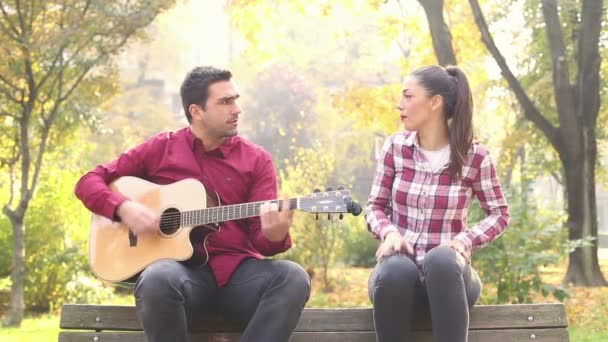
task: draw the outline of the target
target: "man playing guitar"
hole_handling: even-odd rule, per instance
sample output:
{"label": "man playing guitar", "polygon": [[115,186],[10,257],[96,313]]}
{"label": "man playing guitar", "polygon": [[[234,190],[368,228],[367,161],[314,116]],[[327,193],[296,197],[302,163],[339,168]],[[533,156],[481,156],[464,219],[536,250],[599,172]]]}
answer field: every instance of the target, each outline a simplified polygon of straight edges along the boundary
{"label": "man playing guitar", "polygon": [[[143,270],[133,275],[137,314],[149,341],[188,341],[188,322],[218,314],[247,323],[240,341],[288,341],[299,319],[310,292],[310,281],[306,272],[296,263],[284,260],[266,260],[263,256],[272,256],[291,248],[290,230],[294,205],[288,201],[267,203],[277,197],[277,179],[274,164],[268,152],[237,134],[241,110],[237,103],[238,95],[230,72],[212,67],[197,67],[190,71],[181,85],[181,98],[189,126],[173,132],[164,132],[123,153],[115,160],[97,167],[83,176],[76,186],[75,193],[86,207],[109,224],[120,223],[126,233],[123,243],[128,251],[140,247],[152,251],[162,249],[156,244],[168,239],[177,227],[186,226],[191,218],[175,209],[167,210],[160,214],[154,210],[154,203],[188,208],[191,203],[204,205],[215,198],[204,194],[217,193],[222,205],[254,202],[255,215],[233,216],[245,218],[221,222],[221,231],[193,241],[194,252],[204,250],[208,258],[201,263],[186,263],[162,257],[146,265]],[[199,181],[183,185],[169,196],[150,187],[145,200],[139,201],[112,188],[113,181],[130,176],[161,186],[189,179]],[[112,246],[107,257],[96,257],[92,264],[102,264],[113,257],[121,264],[138,261],[139,255],[122,254]],[[110,239],[100,239],[104,235],[92,233],[91,250],[111,246]],[[199,182],[205,185],[199,187],[192,185]],[[208,222],[198,219],[191,222]]]}

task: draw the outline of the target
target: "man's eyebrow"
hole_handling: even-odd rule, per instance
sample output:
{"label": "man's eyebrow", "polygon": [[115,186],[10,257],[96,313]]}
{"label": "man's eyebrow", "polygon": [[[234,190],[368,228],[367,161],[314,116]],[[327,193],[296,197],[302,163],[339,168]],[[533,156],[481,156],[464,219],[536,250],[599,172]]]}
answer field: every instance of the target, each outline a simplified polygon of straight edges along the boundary
{"label": "man's eyebrow", "polygon": [[219,98],[219,101],[221,101],[237,99],[240,97],[240,94],[236,94],[231,96],[226,96]]}

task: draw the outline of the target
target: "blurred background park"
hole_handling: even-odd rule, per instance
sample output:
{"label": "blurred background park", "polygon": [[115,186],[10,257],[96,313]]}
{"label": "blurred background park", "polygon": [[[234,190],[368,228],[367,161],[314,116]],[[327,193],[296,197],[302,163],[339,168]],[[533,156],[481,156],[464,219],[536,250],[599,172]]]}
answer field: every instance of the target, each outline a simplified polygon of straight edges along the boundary
{"label": "blurred background park", "polygon": [[[364,205],[369,192],[378,151],[387,136],[402,129],[396,107],[404,75],[421,66],[458,64],[469,75],[475,99],[475,136],[491,149],[511,211],[511,225],[501,238],[475,255],[472,262],[484,281],[481,304],[561,302],[566,303],[571,341],[608,341],[608,62],[608,4],[601,0],[248,0],[82,0],[42,1],[0,0],[0,289],[1,341],[57,341],[58,313],[63,303],[103,303],[134,304],[129,292],[94,278],[87,261],[89,213],[73,195],[74,182],[86,171],[160,131],[187,125],[179,96],[179,85],[186,72],[195,66],[208,64],[230,69],[239,88],[243,110],[240,133],[271,151],[279,174],[281,191],[294,197],[341,184],[352,190],[354,199]],[[329,219],[299,212],[292,230],[295,247],[279,257],[298,261],[313,277],[313,294],[307,307],[368,307],[367,284],[377,242],[369,235],[362,216]],[[484,214],[475,204],[468,221],[477,222]]]}

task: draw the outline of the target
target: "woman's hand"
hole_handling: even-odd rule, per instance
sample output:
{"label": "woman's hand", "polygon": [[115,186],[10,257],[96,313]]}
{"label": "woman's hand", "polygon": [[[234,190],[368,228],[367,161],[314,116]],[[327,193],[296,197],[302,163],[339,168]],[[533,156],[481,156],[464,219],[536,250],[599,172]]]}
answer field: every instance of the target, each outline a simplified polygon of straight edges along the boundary
{"label": "woman's hand", "polygon": [[464,258],[467,263],[470,263],[471,257],[470,253],[468,252],[464,243],[458,240],[453,240],[449,242],[448,247],[452,248],[453,249],[457,252]]}
{"label": "woman's hand", "polygon": [[412,247],[406,239],[401,236],[401,234],[395,231],[391,231],[385,236],[384,240],[380,245],[376,253],[376,259],[378,263],[384,258],[398,253],[405,252],[408,254],[413,255],[414,252]]}

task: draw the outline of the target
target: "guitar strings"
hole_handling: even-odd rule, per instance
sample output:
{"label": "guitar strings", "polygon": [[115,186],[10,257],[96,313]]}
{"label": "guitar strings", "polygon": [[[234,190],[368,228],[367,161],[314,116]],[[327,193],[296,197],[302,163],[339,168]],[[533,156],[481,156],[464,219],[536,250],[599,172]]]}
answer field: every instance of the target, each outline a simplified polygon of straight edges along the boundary
{"label": "guitar strings", "polygon": [[[259,208],[262,204],[267,202],[279,204],[279,209],[282,209],[282,200],[273,200],[271,201],[265,201],[257,202],[206,208],[181,212],[174,212],[162,215],[161,214],[160,225],[173,225],[182,223],[184,221],[189,221],[193,219],[199,220],[204,218],[211,219],[219,219],[219,217],[234,215],[238,211],[240,217],[244,210],[246,216],[241,218],[246,218],[255,216],[259,216]],[[296,209],[297,199],[289,199],[289,205],[290,209]],[[207,223],[217,222],[221,220],[213,220]],[[231,218],[227,218],[228,221]]]}

